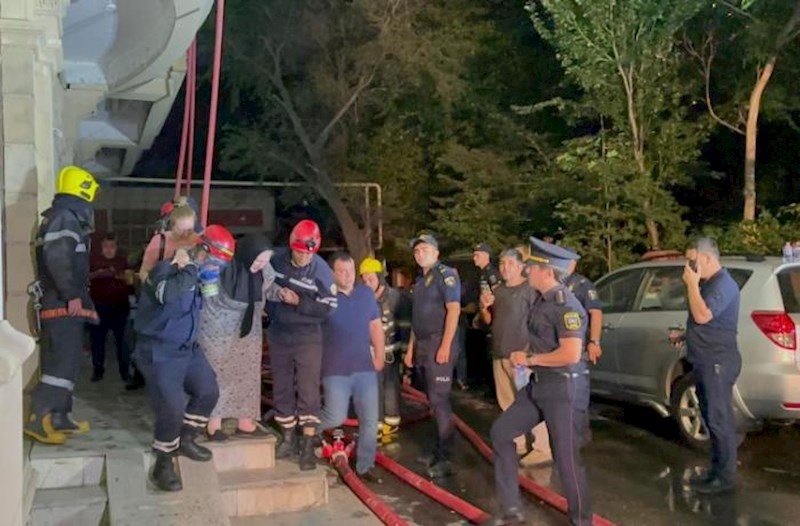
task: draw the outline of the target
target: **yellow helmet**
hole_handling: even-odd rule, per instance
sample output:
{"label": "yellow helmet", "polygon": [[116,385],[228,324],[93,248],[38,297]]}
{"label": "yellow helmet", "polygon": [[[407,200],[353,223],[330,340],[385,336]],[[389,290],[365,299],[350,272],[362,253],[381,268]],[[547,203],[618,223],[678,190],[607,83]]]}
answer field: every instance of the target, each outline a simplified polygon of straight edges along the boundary
{"label": "yellow helmet", "polygon": [[384,270],[382,263],[378,260],[371,257],[366,257],[361,263],[359,267],[359,275],[370,273],[382,274]]}
{"label": "yellow helmet", "polygon": [[90,202],[94,201],[96,191],[99,186],[96,180],[88,171],[76,166],[66,166],[60,172],[58,178],[57,193],[73,195]]}

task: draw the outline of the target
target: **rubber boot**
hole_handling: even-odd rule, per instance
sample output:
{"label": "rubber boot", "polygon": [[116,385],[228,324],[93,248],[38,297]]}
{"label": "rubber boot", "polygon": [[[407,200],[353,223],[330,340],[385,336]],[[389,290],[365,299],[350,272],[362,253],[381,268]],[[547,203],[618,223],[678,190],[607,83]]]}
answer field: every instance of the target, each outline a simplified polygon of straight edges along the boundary
{"label": "rubber boot", "polygon": [[276,451],[276,458],[283,459],[291,457],[297,454],[298,450],[298,437],[295,431],[295,428],[284,428],[282,431],[282,435],[281,442]]}
{"label": "rubber boot", "polygon": [[67,434],[80,434],[90,432],[90,426],[89,422],[84,420],[80,421],[73,420],[69,414],[65,413],[52,413],[52,423],[54,430]]}
{"label": "rubber boot", "polygon": [[314,436],[302,435],[300,439],[299,468],[302,471],[307,471],[316,469],[317,462],[314,453]]}
{"label": "rubber boot", "polygon": [[171,492],[182,490],[182,483],[180,478],[176,471],[173,460],[174,454],[155,451],[155,464],[152,470],[150,478],[154,485],[161,490]]}
{"label": "rubber boot", "polygon": [[49,413],[42,416],[32,413],[24,429],[24,434],[32,438],[41,443],[55,445],[65,444],[68,435],[54,429],[52,423],[52,415]]}
{"label": "rubber boot", "polygon": [[198,445],[195,441],[197,433],[194,429],[188,426],[183,426],[180,437],[180,444],[178,448],[177,453],[196,461],[206,462],[211,460],[213,456],[212,452],[208,448]]}

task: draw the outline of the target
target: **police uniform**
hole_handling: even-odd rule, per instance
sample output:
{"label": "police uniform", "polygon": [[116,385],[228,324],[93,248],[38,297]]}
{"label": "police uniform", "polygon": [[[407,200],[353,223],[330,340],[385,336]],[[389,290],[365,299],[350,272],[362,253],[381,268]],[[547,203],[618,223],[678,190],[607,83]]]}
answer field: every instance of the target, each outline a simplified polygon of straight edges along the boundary
{"label": "police uniform", "polygon": [[[63,442],[63,436],[58,438],[52,431],[88,431],[88,422],[78,426],[68,415],[72,408],[72,395],[82,362],[84,329],[86,321],[96,324],[98,317],[89,294],[89,272],[90,236],[94,229],[93,212],[90,202],[74,195],[56,194],[50,208],[45,211],[36,238],[37,276],[41,290],[39,318],[41,323],[40,342],[42,350],[42,377],[31,393],[31,422],[25,433],[41,441],[51,443]],[[77,316],[69,315],[68,302],[79,297],[83,308]],[[52,418],[52,430],[48,422],[45,431],[37,421],[42,418]]]}
{"label": "police uniform", "polygon": [[[412,288],[412,329],[415,341],[414,354],[414,363],[416,371],[422,381],[436,419],[437,427],[437,438],[430,467],[435,467],[436,463],[449,461],[452,454],[454,435],[453,413],[450,399],[454,369],[459,353],[457,340],[454,336],[448,361],[443,364],[436,363],[436,354],[441,344],[444,335],[447,303],[460,303],[461,283],[456,270],[438,261],[427,273],[421,273]],[[422,235],[411,242],[412,248],[420,243],[426,243],[438,247],[436,240],[431,235]]]}
{"label": "police uniform", "polygon": [[584,276],[578,273],[573,273],[565,279],[565,284],[584,307],[587,312],[594,309],[602,310],[602,303],[599,298],[597,291],[593,282]]}
{"label": "police uniform", "polygon": [[[529,384],[519,392],[515,401],[494,423],[491,430],[491,438],[495,456],[494,467],[496,489],[506,517],[517,517],[521,506],[517,479],[518,459],[514,438],[525,433],[544,420],[549,428],[555,463],[568,503],[570,524],[584,526],[592,525],[592,518],[586,474],[580,455],[581,436],[589,402],[589,383],[587,362],[583,355],[577,363],[561,367],[532,367]],[[529,324],[530,347],[533,354],[547,354],[559,348],[559,339],[578,338],[585,343],[588,316],[581,304],[565,285],[559,284],[538,295],[532,306]],[[560,247],[532,238],[532,262],[565,270],[570,259],[577,259],[576,255]],[[496,524],[506,524],[502,518]]]}
{"label": "police uniform", "polygon": [[209,451],[194,444],[194,438],[205,429],[210,415],[216,404],[219,394],[216,376],[196,342],[199,327],[202,302],[199,283],[199,269],[193,262],[180,269],[175,265],[165,261],[157,264],[149,274],[140,294],[134,325],[137,335],[135,354],[137,365],[145,377],[148,391],[155,414],[155,428],[152,448],[157,453],[168,455],[179,452],[197,460],[207,460],[212,457]]}
{"label": "police uniform", "polygon": [[270,320],[268,335],[270,360],[273,377],[273,391],[276,414],[275,421],[286,431],[293,430],[296,426],[316,428],[320,422],[321,401],[320,392],[322,356],[323,348],[322,323],[337,306],[336,290],[331,269],[323,259],[315,254],[309,264],[303,267],[294,266],[289,248],[283,248],[276,251],[271,261],[276,276],[273,288],[287,288],[295,292],[301,300],[297,306],[285,304],[274,296],[268,295],[266,307]]}

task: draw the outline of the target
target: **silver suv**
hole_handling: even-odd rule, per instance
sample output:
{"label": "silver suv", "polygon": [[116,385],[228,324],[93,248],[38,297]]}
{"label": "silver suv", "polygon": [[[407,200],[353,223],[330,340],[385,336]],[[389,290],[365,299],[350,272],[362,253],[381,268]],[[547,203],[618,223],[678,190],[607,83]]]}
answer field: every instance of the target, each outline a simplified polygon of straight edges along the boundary
{"label": "silver suv", "polygon": [[[690,446],[704,450],[708,444],[708,435],[701,418],[690,365],[685,358],[685,349],[677,349],[669,344],[669,329],[685,326],[688,308],[682,276],[685,260],[680,258],[630,265],[608,274],[597,282],[597,289],[604,304],[603,356],[592,370],[591,390],[594,395],[649,406],[665,417],[672,416],[676,421],[682,437]],[[745,257],[723,257],[722,262],[741,289],[738,342],[742,357],[742,371],[734,391],[734,407],[742,440],[747,431],[757,428],[765,420],[800,420],[800,356],[797,326],[800,321],[800,263],[782,263],[781,258]]]}

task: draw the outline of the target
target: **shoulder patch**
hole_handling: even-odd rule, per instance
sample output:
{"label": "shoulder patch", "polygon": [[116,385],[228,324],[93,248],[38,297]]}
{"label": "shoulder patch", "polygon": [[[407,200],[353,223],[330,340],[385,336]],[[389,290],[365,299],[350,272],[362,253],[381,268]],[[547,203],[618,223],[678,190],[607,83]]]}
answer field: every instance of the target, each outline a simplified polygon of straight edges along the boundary
{"label": "shoulder patch", "polygon": [[588,295],[589,300],[597,300],[599,296],[597,291],[593,288],[589,290],[587,295]]}
{"label": "shoulder patch", "polygon": [[454,287],[456,284],[456,280],[454,276],[447,276],[449,277],[445,277],[444,281],[446,286],[450,287]]}
{"label": "shoulder patch", "polygon": [[330,289],[331,294],[335,296],[338,292],[338,288],[337,288],[336,284],[331,284]]}
{"label": "shoulder patch", "polygon": [[581,321],[580,316],[577,312],[572,311],[568,312],[563,315],[565,327],[569,330],[579,330],[582,324]]}

